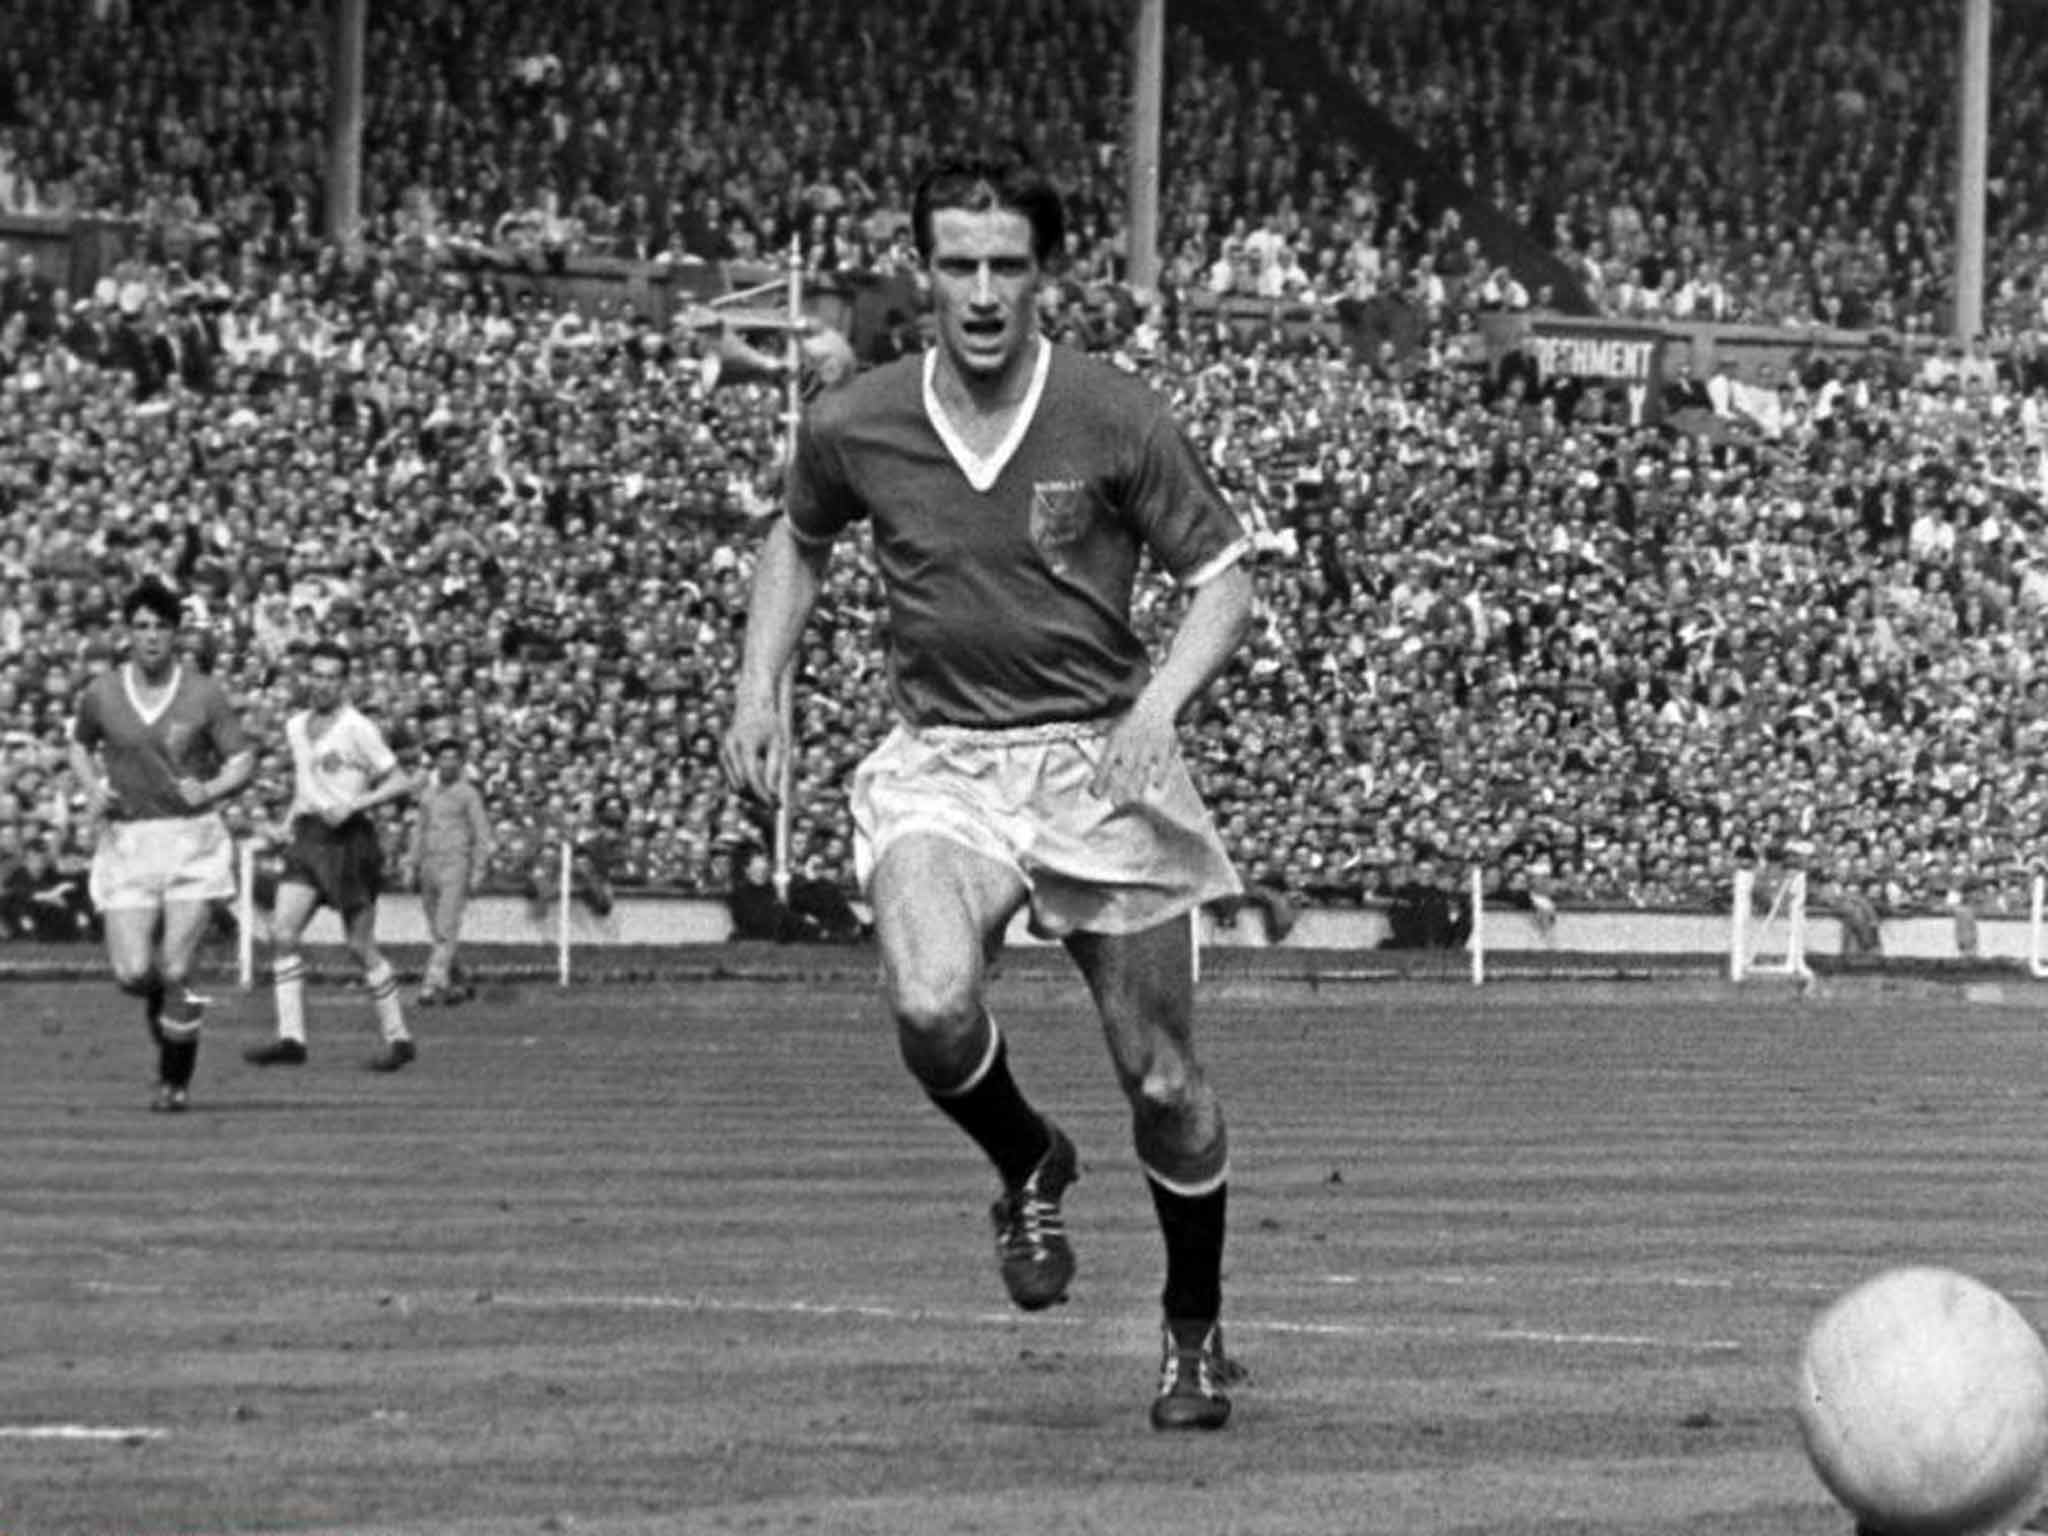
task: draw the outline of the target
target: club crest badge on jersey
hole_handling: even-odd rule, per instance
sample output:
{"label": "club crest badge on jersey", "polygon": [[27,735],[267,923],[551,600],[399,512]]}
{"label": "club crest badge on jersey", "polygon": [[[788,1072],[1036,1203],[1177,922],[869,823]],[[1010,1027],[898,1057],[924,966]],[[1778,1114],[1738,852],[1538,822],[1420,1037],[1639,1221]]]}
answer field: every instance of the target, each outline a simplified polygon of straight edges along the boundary
{"label": "club crest badge on jersey", "polygon": [[1034,543],[1054,571],[1065,571],[1070,550],[1081,542],[1088,529],[1093,501],[1092,488],[1083,480],[1034,481],[1030,512],[1030,535]]}

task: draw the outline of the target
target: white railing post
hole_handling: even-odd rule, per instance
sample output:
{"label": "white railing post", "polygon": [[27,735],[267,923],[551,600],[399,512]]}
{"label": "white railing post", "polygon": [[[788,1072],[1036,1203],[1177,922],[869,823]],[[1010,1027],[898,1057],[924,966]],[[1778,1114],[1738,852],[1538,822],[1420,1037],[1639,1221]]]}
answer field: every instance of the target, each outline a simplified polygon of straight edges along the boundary
{"label": "white railing post", "polygon": [[1474,865],[1470,872],[1470,896],[1471,920],[1468,944],[1470,959],[1471,981],[1474,986],[1483,986],[1485,978],[1485,916],[1483,875],[1480,866]]}
{"label": "white railing post", "polygon": [[1738,867],[1734,875],[1731,919],[1730,980],[1741,983],[1747,973],[1750,918],[1754,887],[1754,872],[1746,867]]}
{"label": "white railing post", "polygon": [[2048,954],[2044,954],[2044,909],[2048,909],[2048,877],[2036,872],[2031,887],[2029,934],[2029,971],[2035,978],[2048,977]]}
{"label": "white railing post", "polygon": [[560,852],[558,882],[557,966],[559,985],[565,988],[571,984],[571,907],[573,892],[572,872],[573,860],[573,838],[565,827]]}
{"label": "white railing post", "polygon": [[1788,918],[1790,929],[1787,940],[1787,970],[1794,977],[1803,978],[1810,975],[1805,956],[1805,934],[1808,879],[1806,871],[1802,869],[1794,872],[1791,877],[1792,887],[1788,904]]}
{"label": "white railing post", "polygon": [[237,845],[237,886],[236,909],[237,949],[237,973],[239,989],[245,992],[253,990],[255,983],[255,926],[256,908],[254,888],[256,844],[253,839],[243,839]]}

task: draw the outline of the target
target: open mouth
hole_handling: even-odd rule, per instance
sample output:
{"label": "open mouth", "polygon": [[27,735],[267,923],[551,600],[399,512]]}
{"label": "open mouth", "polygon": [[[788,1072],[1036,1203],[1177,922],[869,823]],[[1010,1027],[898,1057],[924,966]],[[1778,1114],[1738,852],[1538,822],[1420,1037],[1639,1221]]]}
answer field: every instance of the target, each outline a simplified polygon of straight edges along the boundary
{"label": "open mouth", "polygon": [[1001,317],[971,318],[963,320],[962,327],[964,334],[970,338],[979,341],[990,341],[1000,338],[1005,328]]}

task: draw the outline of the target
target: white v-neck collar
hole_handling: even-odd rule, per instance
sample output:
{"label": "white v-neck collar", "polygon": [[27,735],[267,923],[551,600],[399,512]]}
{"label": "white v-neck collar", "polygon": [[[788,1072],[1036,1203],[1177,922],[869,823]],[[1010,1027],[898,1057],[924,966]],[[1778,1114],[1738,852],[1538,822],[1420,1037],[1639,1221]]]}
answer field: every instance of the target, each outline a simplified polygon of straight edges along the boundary
{"label": "white v-neck collar", "polygon": [[163,715],[175,697],[182,679],[182,661],[174,664],[161,698],[153,708],[145,707],[137,682],[137,670],[132,662],[122,668],[123,686],[132,709],[145,725],[154,725]]}
{"label": "white v-neck collar", "polygon": [[1053,347],[1041,337],[1031,379],[1007,434],[987,457],[976,454],[958,434],[940,401],[936,390],[937,348],[926,353],[923,374],[923,404],[930,423],[974,491],[986,494],[1015,454],[1034,419],[1048,375]]}

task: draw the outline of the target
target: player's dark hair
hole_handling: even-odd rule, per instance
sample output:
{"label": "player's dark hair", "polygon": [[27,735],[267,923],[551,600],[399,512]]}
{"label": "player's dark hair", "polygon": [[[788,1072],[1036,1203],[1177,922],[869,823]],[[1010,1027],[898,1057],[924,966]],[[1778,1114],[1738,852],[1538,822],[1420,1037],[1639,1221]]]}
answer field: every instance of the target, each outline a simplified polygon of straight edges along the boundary
{"label": "player's dark hair", "polygon": [[340,663],[344,675],[351,673],[353,659],[349,651],[337,641],[322,639],[311,644],[307,652],[308,663],[321,659],[330,659]]}
{"label": "player's dark hair", "polygon": [[1034,258],[1047,267],[1063,249],[1065,234],[1064,207],[1058,190],[1020,151],[1006,150],[943,161],[928,171],[914,190],[911,213],[912,229],[920,261],[929,261],[933,247],[933,221],[936,210],[955,209],[977,212],[1004,209],[1023,214],[1031,227]]}
{"label": "player's dark hair", "polygon": [[158,618],[169,628],[177,629],[183,618],[183,601],[163,580],[152,576],[144,578],[124,596],[121,611],[124,623],[132,623],[138,613],[147,612]]}
{"label": "player's dark hair", "polygon": [[433,757],[438,758],[443,752],[454,751],[460,756],[465,754],[465,744],[459,737],[449,735],[441,737],[434,742],[431,749]]}

